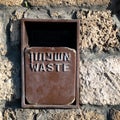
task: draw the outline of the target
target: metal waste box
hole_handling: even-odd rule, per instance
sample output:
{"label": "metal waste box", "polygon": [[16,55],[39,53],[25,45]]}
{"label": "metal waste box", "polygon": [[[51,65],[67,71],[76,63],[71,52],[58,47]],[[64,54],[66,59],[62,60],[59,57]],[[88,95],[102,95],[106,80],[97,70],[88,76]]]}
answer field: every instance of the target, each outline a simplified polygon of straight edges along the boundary
{"label": "metal waste box", "polygon": [[79,82],[78,78],[79,66],[78,43],[79,37],[79,21],[77,20],[44,20],[36,19],[38,20],[32,19],[22,19],[21,22],[21,52],[22,66],[21,64],[22,70],[22,107],[27,108],[74,108],[78,106],[79,106]]}

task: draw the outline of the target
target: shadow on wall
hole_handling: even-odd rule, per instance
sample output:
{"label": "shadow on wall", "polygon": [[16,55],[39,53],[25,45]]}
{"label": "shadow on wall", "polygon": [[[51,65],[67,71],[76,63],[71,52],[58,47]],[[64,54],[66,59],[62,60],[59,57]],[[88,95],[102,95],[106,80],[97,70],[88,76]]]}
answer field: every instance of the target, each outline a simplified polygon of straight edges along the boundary
{"label": "shadow on wall", "polygon": [[116,24],[120,31],[120,0],[111,0],[109,7],[110,11],[111,10],[113,18]]}
{"label": "shadow on wall", "polygon": [[111,9],[112,16],[117,28],[118,28],[119,32],[118,30],[117,36],[120,42],[120,0],[111,0],[110,3],[109,7],[108,8],[110,11]]}
{"label": "shadow on wall", "polygon": [[7,43],[6,41],[7,47],[7,51],[8,51],[6,55],[8,58],[13,64],[11,71],[12,72],[13,88],[12,88],[14,92],[13,96],[11,96],[12,101],[8,102],[10,101],[6,102],[5,108],[6,107],[13,107],[11,108],[16,107],[14,108],[19,107],[20,107],[20,96],[21,92],[20,94],[21,88],[21,80],[20,65],[21,61],[20,50],[20,21],[15,21],[15,22],[10,20],[7,26],[6,32],[7,36]]}
{"label": "shadow on wall", "polygon": [[118,14],[119,13],[120,15],[120,0],[111,0],[110,5],[110,9],[112,10],[112,14]]}

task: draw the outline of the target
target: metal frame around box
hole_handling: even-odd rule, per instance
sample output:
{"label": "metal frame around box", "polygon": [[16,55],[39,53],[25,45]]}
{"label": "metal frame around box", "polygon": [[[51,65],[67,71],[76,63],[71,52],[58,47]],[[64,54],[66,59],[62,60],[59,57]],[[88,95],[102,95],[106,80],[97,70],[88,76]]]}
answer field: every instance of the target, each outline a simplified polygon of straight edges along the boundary
{"label": "metal frame around box", "polygon": [[[78,47],[79,41],[79,20],[49,20],[33,19],[22,19],[21,22],[21,65],[22,81],[22,107],[25,108],[78,108],[79,106],[79,57],[80,59],[79,55],[79,51]],[[26,102],[25,87],[25,70],[24,66],[25,68],[24,53],[24,49],[29,46],[28,43],[28,38],[25,24],[27,23],[25,22],[31,22],[38,23],[38,22],[42,24],[43,23],[47,22],[48,23],[59,23],[57,24],[62,23],[68,23],[73,24],[71,23],[76,23],[76,30],[77,28],[76,36],[77,40],[76,38],[76,58],[77,56],[76,61],[76,76],[77,80],[76,78],[75,91],[75,100],[74,104],[68,105],[42,105],[30,104]]]}

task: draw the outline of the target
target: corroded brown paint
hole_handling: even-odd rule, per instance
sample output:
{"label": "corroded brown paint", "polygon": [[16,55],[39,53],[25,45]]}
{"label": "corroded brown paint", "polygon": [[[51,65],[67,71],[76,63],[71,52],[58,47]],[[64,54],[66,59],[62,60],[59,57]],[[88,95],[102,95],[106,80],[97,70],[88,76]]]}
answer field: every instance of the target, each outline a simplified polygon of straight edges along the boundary
{"label": "corroded brown paint", "polygon": [[[71,104],[74,102],[75,98],[75,89],[76,71],[76,51],[68,48],[51,48],[41,47],[43,48],[38,47],[36,48],[30,48],[26,49],[25,54],[25,74],[26,72],[25,82],[26,94],[25,92],[27,102],[31,104],[53,105],[66,105]],[[50,61],[32,61],[32,63],[30,63],[30,54],[29,54],[31,51],[35,53],[52,53],[50,52],[56,53],[60,53],[64,52],[69,53],[71,54],[70,58],[71,57],[69,61],[59,61],[61,60],[55,61],[56,60]],[[39,66],[39,71],[32,71],[31,67],[30,69],[30,64],[38,65],[36,64],[44,65],[44,67]],[[49,70],[48,72],[46,65],[48,65],[49,64],[53,64],[52,68],[55,69],[51,71]],[[67,65],[65,64],[69,64],[69,69],[66,71],[63,70],[62,65]],[[59,70],[56,71],[56,68],[58,64],[61,65],[57,67],[59,67]],[[41,72],[40,70],[41,68]]]}

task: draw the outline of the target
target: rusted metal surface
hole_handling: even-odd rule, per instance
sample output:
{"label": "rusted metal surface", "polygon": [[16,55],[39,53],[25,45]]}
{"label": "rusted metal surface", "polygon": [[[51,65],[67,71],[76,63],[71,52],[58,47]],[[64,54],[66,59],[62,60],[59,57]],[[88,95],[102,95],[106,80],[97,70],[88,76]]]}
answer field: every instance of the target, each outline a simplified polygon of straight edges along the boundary
{"label": "rusted metal surface", "polygon": [[42,48],[36,47],[38,48],[29,48],[25,50],[25,74],[26,72],[25,83],[26,99],[29,104],[34,104],[53,105],[67,105],[72,104],[75,100],[75,93],[76,67],[76,51],[68,48],[45,48],[47,47]]}
{"label": "rusted metal surface", "polygon": [[[78,50],[79,30],[79,21],[75,20],[41,20],[23,19],[21,23],[22,33],[21,47],[22,69],[22,107],[29,108],[73,108],[79,106],[79,83],[78,74],[79,70],[78,66],[79,62]],[[71,25],[72,27],[69,26]]]}

